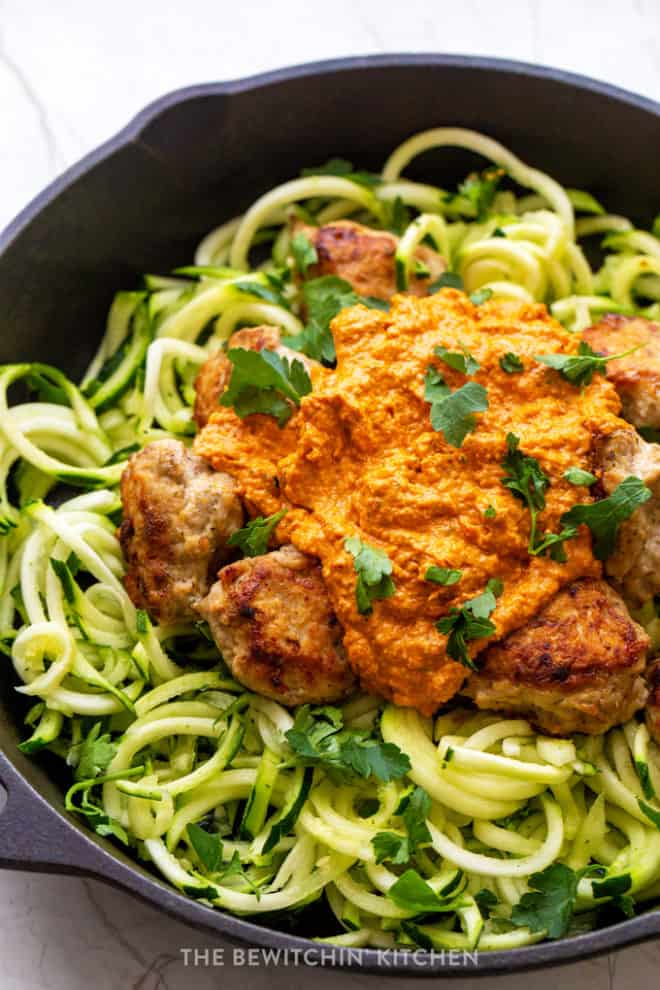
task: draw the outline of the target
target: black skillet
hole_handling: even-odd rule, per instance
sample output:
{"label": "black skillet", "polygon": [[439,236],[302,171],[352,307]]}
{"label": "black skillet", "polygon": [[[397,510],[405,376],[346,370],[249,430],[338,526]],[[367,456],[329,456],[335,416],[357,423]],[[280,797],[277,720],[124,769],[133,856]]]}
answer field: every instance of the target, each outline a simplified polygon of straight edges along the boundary
{"label": "black skillet", "polygon": [[[301,167],[341,155],[376,169],[399,142],[419,130],[443,124],[483,130],[565,184],[590,190],[612,209],[647,225],[660,208],[657,162],[660,151],[660,104],[566,72],[493,59],[437,55],[389,55],[304,65],[234,82],[194,86],[165,96],[141,112],[122,132],[82,160],[37,197],[0,236],[0,361],[36,360],[54,363],[78,377],[96,347],[114,290],[134,287],[142,272],[163,272],[190,261],[195,243],[212,227],[241,211],[266,189],[297,174]],[[8,664],[0,688],[0,780],[8,792],[7,804],[0,816],[0,867],[93,876],[119,886],[191,925],[257,946],[305,950],[307,962],[321,962],[321,948],[303,936],[319,933],[319,917],[288,922],[288,931],[222,914],[183,896],[70,817],[63,808],[64,774],[55,763],[29,758],[18,752],[24,708]],[[660,910],[651,912],[566,940],[480,956],[476,974],[516,970],[572,961],[660,935]],[[373,949],[336,955],[338,963],[378,973],[467,974],[438,955],[431,964],[418,954],[385,959]],[[467,153],[447,150],[422,157],[412,174],[449,187],[480,161]]]}

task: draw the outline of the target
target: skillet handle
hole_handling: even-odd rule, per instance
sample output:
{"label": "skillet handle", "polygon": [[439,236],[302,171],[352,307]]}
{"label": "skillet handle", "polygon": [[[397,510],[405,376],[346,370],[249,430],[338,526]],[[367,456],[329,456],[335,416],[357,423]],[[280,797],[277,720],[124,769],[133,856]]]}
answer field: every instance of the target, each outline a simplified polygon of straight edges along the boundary
{"label": "skillet handle", "polygon": [[0,797],[0,868],[48,872],[62,872],[93,876],[100,870],[103,853],[72,819],[64,816],[45,799],[17,770],[4,754],[0,751],[0,783],[7,793],[4,808]]}

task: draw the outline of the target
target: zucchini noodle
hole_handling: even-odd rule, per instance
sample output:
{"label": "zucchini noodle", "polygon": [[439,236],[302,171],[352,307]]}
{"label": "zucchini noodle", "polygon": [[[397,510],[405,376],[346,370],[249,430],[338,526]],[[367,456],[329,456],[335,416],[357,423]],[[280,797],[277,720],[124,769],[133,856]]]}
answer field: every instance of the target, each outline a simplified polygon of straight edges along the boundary
{"label": "zucchini noodle", "polygon": [[[660,898],[660,750],[637,718],[599,738],[547,739],[525,721],[455,706],[432,720],[360,693],[332,710],[346,729],[379,744],[395,744],[410,760],[410,769],[396,779],[338,775],[333,767],[302,762],[287,740],[296,713],[246,690],[229,675],[213,643],[198,626],[157,626],[134,607],[123,586],[124,564],[116,532],[122,509],[117,488],[126,459],[149,442],[167,436],[191,443],[195,377],[202,363],[240,327],[268,323],[294,338],[304,329],[303,299],[291,257],[291,217],[319,225],[350,217],[375,229],[392,228],[398,210],[396,273],[399,290],[421,277],[415,250],[425,243],[435,248],[469,293],[488,289],[495,298],[545,304],[568,329],[577,333],[607,312],[660,318],[660,239],[607,212],[588,193],[565,188],[487,136],[456,128],[439,128],[412,137],[393,152],[380,174],[306,174],[264,194],[242,215],[223,223],[201,241],[192,265],[167,276],[146,275],[143,289],[116,294],[101,343],[79,387],[49,365],[22,363],[0,367],[0,649],[27,702],[25,753],[48,750],[65,759],[75,778],[66,805],[100,833],[127,847],[182,892],[239,915],[286,913],[323,898],[328,922],[319,940],[354,947],[504,949],[537,943],[547,932],[512,923],[512,911],[533,887],[533,876],[559,862],[578,874],[575,908],[582,923],[619,894],[594,885],[615,879],[637,905]],[[465,148],[499,170],[471,177],[454,193],[402,175],[419,155],[449,147]],[[423,911],[400,893],[411,869],[433,907]],[[412,841],[406,810],[423,793],[422,840]],[[411,842],[404,863],[379,855],[383,835],[399,846]],[[9,391],[27,386],[31,400],[14,404]],[[483,201],[470,195],[473,189],[490,191]]]}

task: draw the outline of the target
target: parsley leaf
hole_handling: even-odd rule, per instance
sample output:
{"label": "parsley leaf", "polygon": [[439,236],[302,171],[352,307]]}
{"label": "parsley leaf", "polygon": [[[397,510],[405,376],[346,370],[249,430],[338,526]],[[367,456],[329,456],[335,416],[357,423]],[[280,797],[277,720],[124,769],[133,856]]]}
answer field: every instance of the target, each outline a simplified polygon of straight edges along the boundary
{"label": "parsley leaf", "polygon": [[463,214],[483,219],[491,207],[501,179],[505,173],[503,169],[490,167],[481,173],[471,173],[458,187],[458,193],[447,195],[447,206],[451,209]]}
{"label": "parsley leaf", "polygon": [[459,582],[462,577],[462,571],[460,570],[446,568],[435,566],[430,566],[427,570],[425,576],[425,580],[443,586],[450,586]]}
{"label": "parsley leaf", "polygon": [[112,741],[109,733],[101,734],[101,722],[97,722],[92,728],[85,739],[77,746],[73,748],[72,755],[77,761],[74,777],[77,781],[91,780],[107,769],[115,755],[117,747]]}
{"label": "parsley leaf", "polygon": [[334,364],[336,360],[335,346],[330,327],[331,320],[342,310],[358,303],[360,299],[348,282],[336,276],[328,275],[307,281],[303,287],[303,296],[308,318],[307,324],[301,333],[283,338],[284,344],[328,365]]}
{"label": "parsley leaf", "polygon": [[371,739],[366,730],[351,730],[343,728],[342,712],[331,705],[313,709],[308,705],[303,705],[296,712],[293,727],[285,733],[289,745],[303,765],[324,767],[342,779],[356,775],[365,778],[374,776],[385,782],[404,776],[411,769],[410,759],[394,744]]}
{"label": "parsley leaf", "polygon": [[499,364],[501,368],[505,373],[510,374],[520,373],[524,371],[524,366],[522,360],[513,352],[507,352],[499,359]]}
{"label": "parsley leaf", "polygon": [[361,614],[369,615],[372,611],[372,601],[391,597],[395,592],[395,586],[391,577],[393,565],[385,553],[371,546],[357,537],[349,537],[344,540],[344,548],[354,557],[354,568],[357,575],[356,590],[356,602],[358,610]]}
{"label": "parsley leaf", "polygon": [[372,188],[382,183],[382,178],[377,174],[362,170],[355,170],[352,162],[340,157],[333,157],[323,164],[307,168],[301,170],[301,177],[309,177],[321,175],[335,176],[347,179],[361,185]]}
{"label": "parsley leaf", "polygon": [[220,405],[234,408],[237,415],[242,418],[256,412],[273,415],[281,428],[289,421],[292,410],[286,398],[299,407],[301,398],[312,390],[310,377],[304,365],[298,359],[291,361],[268,349],[257,351],[242,349],[229,349],[227,356],[233,366],[229,386],[220,398]]}
{"label": "parsley leaf", "polygon": [[233,533],[228,541],[228,546],[240,548],[246,558],[259,556],[267,552],[270,538],[277,525],[286,514],[287,509],[283,509],[268,517],[257,517],[249,522],[246,526]]}
{"label": "parsley leaf", "polygon": [[390,831],[377,833],[372,840],[377,863],[387,860],[397,865],[405,864],[419,845],[431,842],[431,836],[426,821],[431,811],[431,801],[429,796],[423,788],[416,786],[408,796],[400,813],[406,832],[405,836]]}
{"label": "parsley leaf", "polygon": [[470,294],[469,298],[473,305],[478,306],[492,298],[493,292],[490,288],[482,288]]}
{"label": "parsley leaf", "polygon": [[491,910],[499,904],[498,898],[494,892],[487,888],[481,888],[474,896],[475,901],[484,919],[489,919]]}
{"label": "parsley leaf", "polygon": [[513,924],[520,927],[527,927],[532,931],[545,931],[549,939],[560,939],[568,930],[577,896],[579,875],[563,863],[555,863],[540,872],[530,876],[528,882],[532,890],[523,895],[519,903],[512,908],[511,917]]}
{"label": "parsley leaf", "polygon": [[307,269],[318,262],[318,255],[315,247],[305,234],[300,232],[293,237],[291,243],[291,251],[293,255],[297,269],[304,279],[307,273]]}
{"label": "parsley leaf", "polygon": [[479,370],[480,366],[479,364],[470,353],[468,349],[459,343],[459,352],[452,352],[441,345],[434,347],[434,354],[441,360],[451,368],[460,372],[465,375],[473,375]]}
{"label": "parsley leaf", "polygon": [[510,432],[506,437],[507,447],[507,454],[502,465],[507,473],[502,479],[502,484],[510,490],[514,496],[527,505],[531,518],[528,552],[534,556],[542,555],[549,551],[551,558],[563,563],[566,559],[563,543],[577,534],[577,526],[569,522],[566,514],[562,517],[561,524],[568,523],[560,533],[539,534],[537,530],[537,519],[539,512],[545,508],[545,493],[550,485],[550,480],[541,467],[537,459],[522,452],[519,448],[519,438]]}
{"label": "parsley leaf", "polygon": [[462,277],[457,272],[444,271],[428,288],[429,293],[434,293],[439,291],[443,288],[450,288],[462,291],[464,287]]}
{"label": "parsley leaf", "polygon": [[594,896],[598,898],[608,897],[617,898],[626,893],[632,885],[632,878],[629,872],[616,876],[610,877],[602,881],[593,880],[591,885]]}
{"label": "parsley leaf", "polygon": [[570,467],[563,473],[563,477],[572,484],[578,486],[591,486],[596,482],[597,478],[589,472],[576,467]]}
{"label": "parsley leaf", "polygon": [[378,832],[372,839],[371,843],[374,850],[376,863],[380,863],[388,861],[396,865],[402,865],[408,862],[411,854],[409,841],[408,837],[391,831]]}
{"label": "parsley leaf", "polygon": [[534,359],[558,371],[568,381],[577,386],[585,386],[590,384],[595,373],[605,375],[607,370],[607,363],[624,357],[639,349],[643,344],[637,345],[619,354],[602,356],[593,350],[587,342],[581,341],[576,355],[553,354],[535,355]]}
{"label": "parsley leaf", "polygon": [[269,303],[286,309],[290,309],[289,303],[271,280],[271,287],[262,285],[259,282],[246,280],[233,283],[233,288],[242,293],[255,296]]}
{"label": "parsley leaf", "polygon": [[495,632],[496,628],[489,618],[496,606],[496,600],[503,591],[502,582],[497,579],[491,579],[488,583],[486,590],[476,597],[465,602],[461,608],[452,607],[449,613],[438,620],[435,625],[439,632],[448,635],[447,655],[472,671],[477,669],[467,650],[467,641],[486,637]]}
{"label": "parsley leaf", "polygon": [[422,914],[435,912],[446,909],[446,903],[421,876],[418,872],[408,868],[388,890],[387,895],[395,904],[405,910],[412,911],[416,914]]}
{"label": "parsley leaf", "polygon": [[210,833],[198,825],[190,823],[187,827],[187,832],[191,845],[201,862],[208,872],[215,872],[222,861],[222,841],[218,835]]}
{"label": "parsley leaf", "polygon": [[460,448],[466,436],[475,431],[477,424],[475,413],[484,411],[488,409],[487,391],[482,385],[475,382],[467,382],[453,393],[435,369],[429,368],[425,377],[425,399],[431,402],[430,418],[433,429],[437,432],[443,432],[446,441],[452,446]]}
{"label": "parsley leaf", "polygon": [[591,531],[593,539],[593,551],[596,558],[603,561],[613,553],[619,525],[633,514],[635,510],[652,497],[652,491],[636,476],[629,476],[621,482],[610,496],[597,502],[575,505],[561,517],[561,525],[576,526],[582,523],[586,524]]}

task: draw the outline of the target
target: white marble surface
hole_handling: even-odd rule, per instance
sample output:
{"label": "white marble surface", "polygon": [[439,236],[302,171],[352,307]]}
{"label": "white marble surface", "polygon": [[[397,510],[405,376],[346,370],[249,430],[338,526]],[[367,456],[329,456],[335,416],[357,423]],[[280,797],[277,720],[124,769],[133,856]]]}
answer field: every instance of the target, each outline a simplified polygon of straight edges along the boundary
{"label": "white marble surface", "polygon": [[[331,3],[314,0],[195,0],[194,4],[165,0],[57,0],[0,0],[0,119],[3,125],[0,158],[0,226],[4,225],[53,176],[122,126],[141,106],[166,91],[189,83],[241,76],[291,63],[350,54],[395,51],[442,51],[497,55],[550,64],[593,75],[660,100],[660,0],[506,0],[502,4],[476,0],[335,0]],[[313,974],[300,969],[186,967],[180,948],[212,948],[219,944],[94,881],[7,872],[0,874],[0,987],[4,990],[145,990],[229,986],[305,986]],[[659,985],[660,944],[637,947],[600,960],[538,974],[492,979],[488,987],[522,990],[532,979],[537,990],[650,987]],[[373,978],[318,971],[312,977],[321,985],[347,988],[373,986]],[[462,979],[452,984],[458,990],[477,985],[477,980]],[[391,987],[411,986],[412,981],[392,981]]]}

